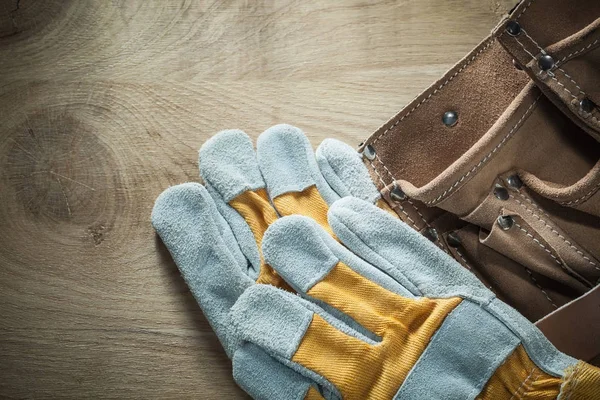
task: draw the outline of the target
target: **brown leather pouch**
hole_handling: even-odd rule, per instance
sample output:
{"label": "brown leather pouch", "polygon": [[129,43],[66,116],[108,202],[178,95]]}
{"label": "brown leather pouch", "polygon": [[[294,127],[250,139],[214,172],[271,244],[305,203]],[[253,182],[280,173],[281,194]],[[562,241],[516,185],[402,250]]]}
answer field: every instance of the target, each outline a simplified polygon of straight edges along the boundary
{"label": "brown leather pouch", "polygon": [[367,165],[384,198],[404,221],[418,230],[474,273],[501,298],[516,308],[533,322],[539,320],[594,288],[600,281],[600,105],[600,1],[533,0],[521,2],[494,30],[487,38],[443,77],[374,133],[361,147]]}

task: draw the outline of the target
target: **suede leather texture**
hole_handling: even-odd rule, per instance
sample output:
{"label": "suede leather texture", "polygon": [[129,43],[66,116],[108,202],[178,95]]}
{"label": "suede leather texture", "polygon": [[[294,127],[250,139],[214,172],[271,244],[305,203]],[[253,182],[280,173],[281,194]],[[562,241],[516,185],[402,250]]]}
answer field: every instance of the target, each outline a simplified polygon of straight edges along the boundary
{"label": "suede leather texture", "polygon": [[[232,318],[231,310],[243,291],[255,285],[262,265],[260,252],[254,235],[247,221],[228,203],[244,192],[266,189],[271,198],[293,191],[300,191],[314,184],[326,201],[331,203],[343,196],[358,195],[374,203],[380,197],[361,160],[351,147],[335,140],[329,140],[321,146],[318,162],[307,139],[299,129],[288,125],[275,125],[259,136],[256,152],[248,135],[239,130],[222,131],[206,142],[199,151],[199,167],[205,186],[195,183],[186,183],[169,188],[157,198],[152,214],[152,223],[174,259],[182,275],[233,363],[235,377],[243,388],[256,398],[303,398],[309,387],[318,384],[326,398],[340,398],[336,388],[317,375],[290,363],[282,354],[289,356],[295,349],[301,336],[295,342],[289,340],[292,332],[302,333],[314,312],[322,313],[326,320],[344,332],[353,332],[368,343],[376,343],[379,338],[359,325],[354,320],[323,303],[307,302],[300,310],[293,301],[290,307],[278,299],[283,292],[275,293],[275,298],[253,306],[243,315],[247,318],[267,321],[265,316],[276,309],[285,322],[273,331],[268,323],[251,326],[256,336],[260,336],[261,328],[269,330],[269,335],[279,331],[280,342],[272,338],[262,346],[271,345],[268,353],[244,343],[244,336],[232,333],[238,327],[243,325],[243,320]],[[358,259],[356,268],[384,287],[409,295],[408,291],[392,279]],[[355,256],[347,251],[338,255],[327,254],[332,262]],[[260,373],[269,372],[270,379],[265,379]],[[326,233],[324,240],[334,240]],[[309,278],[315,280],[320,278],[316,275]],[[243,308],[243,302],[236,307]]]}
{"label": "suede leather texture", "polygon": [[[396,399],[415,398],[422,395],[424,387],[428,389],[427,394],[430,398],[473,399],[480,393],[485,384],[500,364],[513,352],[520,341],[508,328],[490,314],[481,312],[479,305],[466,301],[452,311],[432,338],[430,343],[415,367],[411,371],[397,395]],[[488,365],[483,374],[481,369],[482,365]],[[431,382],[439,382],[439,385],[431,385]],[[473,330],[473,326],[479,327]]]}
{"label": "suede leather texture", "polygon": [[[521,342],[532,359],[542,370],[555,376],[561,376],[578,361],[557,351],[532,324],[511,308],[497,299],[472,275],[463,269],[432,244],[406,225],[386,212],[357,198],[347,197],[337,201],[331,206],[328,214],[330,225],[342,244],[332,240],[322,240],[327,234],[311,219],[301,216],[289,216],[275,221],[266,232],[263,242],[263,252],[270,265],[305,295],[315,282],[306,279],[307,275],[322,277],[326,275],[339,254],[349,251],[366,259],[373,258],[375,253],[382,259],[370,269],[384,268],[388,279],[411,282],[420,295],[432,298],[459,296],[468,299],[449,316],[431,340],[429,345],[402,385],[398,395],[406,399],[420,398],[423,392],[438,394],[443,398],[452,393],[469,398],[475,398],[494,371]],[[267,285],[254,285],[244,292],[232,309],[231,316],[237,334],[245,341],[258,345],[273,357],[294,363],[292,358],[307,328],[311,315],[318,314],[339,330],[369,343],[374,342],[310,301]],[[372,237],[382,222],[389,226],[387,237]],[[355,263],[361,259],[355,256],[344,261],[355,272]],[[304,374],[302,367],[297,364],[294,369]],[[372,248],[370,255],[362,252],[365,248]],[[439,379],[447,374],[449,379]]]}
{"label": "suede leather texture", "polygon": [[[600,86],[600,3],[596,1],[535,0],[521,2],[493,33],[447,73],[366,140],[360,150],[371,145],[377,156],[372,160],[364,159],[372,178],[388,203],[407,224],[426,235],[474,274],[500,298],[508,302],[531,321],[536,321],[585,293],[598,284],[600,277],[600,147],[597,122],[600,118],[597,99]],[[505,231],[498,230],[497,217],[510,214],[518,217],[518,224]],[[557,62],[549,73],[540,70],[537,58],[547,53]],[[444,126],[440,117],[447,111],[458,112],[458,123],[452,127]],[[505,30],[509,20],[520,23],[521,33],[512,37]],[[596,106],[589,112],[581,111],[579,104],[583,98],[591,99]],[[507,190],[509,198],[501,200],[493,193],[497,184]],[[409,197],[400,201],[389,196],[396,186]],[[524,185],[513,188],[508,180],[517,175]]]}
{"label": "suede leather texture", "polygon": [[[225,199],[254,187],[272,188],[276,194],[281,186],[270,162],[290,159],[289,168],[280,176],[287,181],[296,176],[308,179],[297,190],[306,184],[317,185],[318,163],[307,150],[305,138],[296,130],[281,126],[268,132],[255,157],[247,136],[239,131],[226,131],[213,138],[200,152],[215,161],[226,144],[239,147],[218,167],[201,160],[201,172],[205,174],[207,187],[193,183],[179,185],[168,189],[157,199],[152,216],[153,225],[171,253],[183,276],[234,364],[234,377],[245,390],[257,398],[302,398],[311,387],[319,389],[326,398],[341,398],[343,394],[322,376],[292,360],[316,313],[343,334],[375,346],[382,340],[355,321],[341,310],[312,298],[307,292],[340,261],[365,278],[396,294],[410,298],[464,298],[474,303],[479,328],[474,337],[484,338],[497,333],[497,350],[492,358],[475,357],[474,369],[467,371],[455,388],[459,392],[467,386],[474,397],[505,357],[522,341],[531,358],[545,371],[560,377],[575,361],[548,345],[540,344],[541,334],[527,320],[515,318],[476,277],[458,265],[439,248],[392,215],[372,204],[373,196],[366,201],[351,195],[343,197],[329,189],[338,199],[329,206],[328,222],[339,243],[311,218],[295,215],[280,218],[270,225],[262,239],[262,256],[300,295],[295,294],[267,285],[254,285],[257,269],[254,239]],[[424,372],[436,369],[426,363],[427,358],[453,361],[453,338],[462,337],[465,321],[459,319],[459,327],[441,330],[444,340],[430,349],[422,364],[415,364],[415,381]],[[332,157],[325,151],[320,155],[325,158],[332,171],[321,175],[321,185],[328,185],[324,177],[333,174],[342,182],[336,172],[353,163],[357,170],[349,174],[359,183],[368,183],[356,172],[362,165],[355,155]],[[474,341],[473,356],[487,350]],[[274,377],[269,381],[257,375],[257,369]],[[233,177],[226,185],[221,175]],[[259,183],[257,170],[265,181]],[[405,398],[417,398],[414,392]],[[435,382],[426,383],[434,390]],[[295,146],[285,146],[287,139]]]}

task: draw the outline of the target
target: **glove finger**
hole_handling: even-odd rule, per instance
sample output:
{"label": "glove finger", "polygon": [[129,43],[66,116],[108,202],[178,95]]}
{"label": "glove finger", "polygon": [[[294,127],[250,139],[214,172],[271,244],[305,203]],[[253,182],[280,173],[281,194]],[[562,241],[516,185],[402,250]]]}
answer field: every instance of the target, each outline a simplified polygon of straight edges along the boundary
{"label": "glove finger", "polygon": [[327,220],[327,204],[340,198],[328,185],[321,174],[317,165],[314,154],[309,141],[301,130],[289,125],[276,125],[263,132],[257,140],[257,156],[261,171],[267,184],[268,190],[274,205],[281,216],[296,214],[304,215],[312,218],[328,229]]}
{"label": "glove finger", "polygon": [[316,154],[316,158],[321,172],[330,187],[341,197],[355,197],[376,205],[385,210],[395,217],[397,215],[381,197],[382,196],[373,182],[360,154],[352,147],[340,141],[333,139],[325,139],[317,149]]}
{"label": "glove finger", "polygon": [[233,357],[233,376],[237,384],[254,399],[284,399],[311,400],[324,399],[315,382],[272,357],[259,347],[250,343],[246,343],[236,351]]}
{"label": "glove finger", "polygon": [[349,145],[338,140],[327,138],[317,147],[316,156],[317,162],[321,173],[331,188],[341,197],[345,197],[350,196],[359,198],[374,204],[381,199],[380,194],[370,177],[369,173],[357,151]]}
{"label": "glove finger", "polygon": [[275,358],[289,366],[318,384],[323,392],[332,393],[341,398],[340,391],[343,386],[338,388],[339,377],[334,376],[336,368],[327,368],[327,366],[343,365],[347,362],[356,362],[377,343],[355,331],[326,313],[317,306],[291,293],[266,285],[255,285],[244,292],[231,310],[232,324],[237,335],[243,340],[256,345]]}
{"label": "glove finger", "polygon": [[259,169],[251,139],[242,130],[226,130],[218,133],[204,143],[199,152],[199,166],[201,177],[219,193],[224,201],[228,203],[243,193],[250,191],[255,192],[266,187]]}
{"label": "glove finger", "polygon": [[[404,380],[427,346],[432,337],[439,328],[447,315],[460,303],[460,299],[420,300],[406,300],[410,303],[403,309],[395,309],[393,303],[374,318],[384,317],[388,320],[385,334],[377,342],[367,338],[324,312],[315,305],[297,296],[266,285],[255,285],[244,292],[232,309],[232,321],[238,335],[245,340],[255,344],[273,356],[290,362],[294,369],[335,393],[342,393],[344,398],[362,399],[369,398],[393,398]],[[356,291],[363,290],[359,286]]]}
{"label": "glove finger", "polygon": [[299,216],[289,216],[276,221],[266,232],[263,247],[265,258],[270,265],[297,291],[318,300],[347,315],[359,324],[377,335],[381,334],[389,321],[385,316],[386,310],[393,309],[400,310],[405,309],[413,296],[411,292],[387,275],[355,256],[325,233],[315,222],[308,218]]}
{"label": "glove finger", "polygon": [[493,293],[486,289],[474,275],[460,266],[436,246],[401,221],[373,205],[356,198],[344,198],[333,204],[327,216],[334,232],[346,247],[373,265],[385,271],[400,282],[407,277],[418,289],[421,294],[428,297],[446,297],[461,296],[485,302],[493,298]]}
{"label": "glove finger", "polygon": [[[200,172],[220,212],[231,226],[238,241],[242,243],[242,249],[250,261],[256,266],[256,254],[261,259],[260,250],[263,236],[268,226],[278,218],[277,214],[270,202],[262,176],[259,170],[251,140],[245,133],[239,130],[229,130],[220,132],[205,143],[200,150],[199,155]],[[258,260],[260,272],[256,282],[275,285],[281,287],[287,287],[269,266]],[[248,234],[248,229],[252,234],[254,245]]]}
{"label": "glove finger", "polygon": [[248,275],[249,265],[239,249],[227,224],[218,213],[212,199],[204,187],[196,183],[186,183],[166,189],[157,199],[152,212],[152,224],[171,254],[184,279],[230,357],[239,343],[229,333],[230,318],[229,311],[242,292],[254,282]]}

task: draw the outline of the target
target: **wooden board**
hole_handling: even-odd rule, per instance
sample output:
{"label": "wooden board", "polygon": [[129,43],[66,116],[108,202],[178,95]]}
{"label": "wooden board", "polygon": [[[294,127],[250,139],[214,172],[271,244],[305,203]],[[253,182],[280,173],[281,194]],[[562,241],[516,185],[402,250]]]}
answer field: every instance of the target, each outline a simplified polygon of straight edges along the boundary
{"label": "wooden board", "polygon": [[0,0],[0,397],[129,398],[245,398],[232,380],[229,362],[169,256],[150,226],[149,217],[155,196],[170,185],[197,179],[197,149],[209,136],[224,128],[240,128],[255,136],[274,123],[287,122],[303,128],[316,146],[324,137],[335,137],[356,145],[447,70],[490,32],[514,0],[283,1]]}

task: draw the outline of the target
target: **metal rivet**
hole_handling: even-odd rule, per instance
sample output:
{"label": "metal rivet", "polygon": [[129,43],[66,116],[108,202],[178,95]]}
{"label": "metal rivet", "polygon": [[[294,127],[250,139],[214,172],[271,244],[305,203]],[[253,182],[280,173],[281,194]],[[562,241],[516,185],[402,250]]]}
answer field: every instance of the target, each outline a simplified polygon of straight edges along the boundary
{"label": "metal rivet", "polygon": [[453,231],[448,234],[446,238],[448,245],[452,247],[456,248],[462,245],[462,242],[460,238],[455,231]]}
{"label": "metal rivet", "polygon": [[396,202],[400,202],[406,200],[408,196],[404,193],[402,189],[395,185],[394,184],[394,188],[391,190],[390,195],[391,199]]}
{"label": "metal rivet", "polygon": [[506,31],[509,35],[514,36],[518,36],[521,32],[521,27],[519,23],[516,21],[512,20],[507,23],[506,27]]}
{"label": "metal rivet", "polygon": [[376,152],[373,146],[371,145],[367,145],[364,150],[363,153],[363,154],[368,160],[372,160],[375,158],[376,154]]}
{"label": "metal rivet", "polygon": [[455,125],[458,121],[458,116],[457,112],[453,111],[448,111],[446,112],[445,112],[442,118],[442,121],[446,126],[451,127]]}
{"label": "metal rivet", "polygon": [[431,227],[428,227],[428,228],[424,230],[423,235],[424,236],[428,239],[433,242],[436,242],[438,239],[438,234],[436,229]]}
{"label": "metal rivet", "polygon": [[523,69],[521,65],[514,59],[512,61],[513,65],[517,70],[521,70]]}
{"label": "metal rivet", "polygon": [[521,180],[518,175],[514,174],[516,175],[512,175],[507,178],[507,184],[511,187],[518,190],[519,189],[523,186],[523,182]]}
{"label": "metal rivet", "polygon": [[554,67],[555,64],[553,59],[550,55],[546,54],[543,54],[538,60],[538,65],[541,70],[546,71],[547,71]]}
{"label": "metal rivet", "polygon": [[514,220],[512,216],[499,216],[497,220],[497,222],[501,229],[505,231],[510,229],[512,228],[514,224]]}
{"label": "metal rivet", "polygon": [[501,200],[506,200],[509,198],[509,194],[507,189],[502,186],[503,185],[496,184],[495,188],[494,189],[494,193],[495,197]]}
{"label": "metal rivet", "polygon": [[587,113],[591,113],[595,107],[595,104],[588,98],[584,98],[579,102],[580,111]]}

